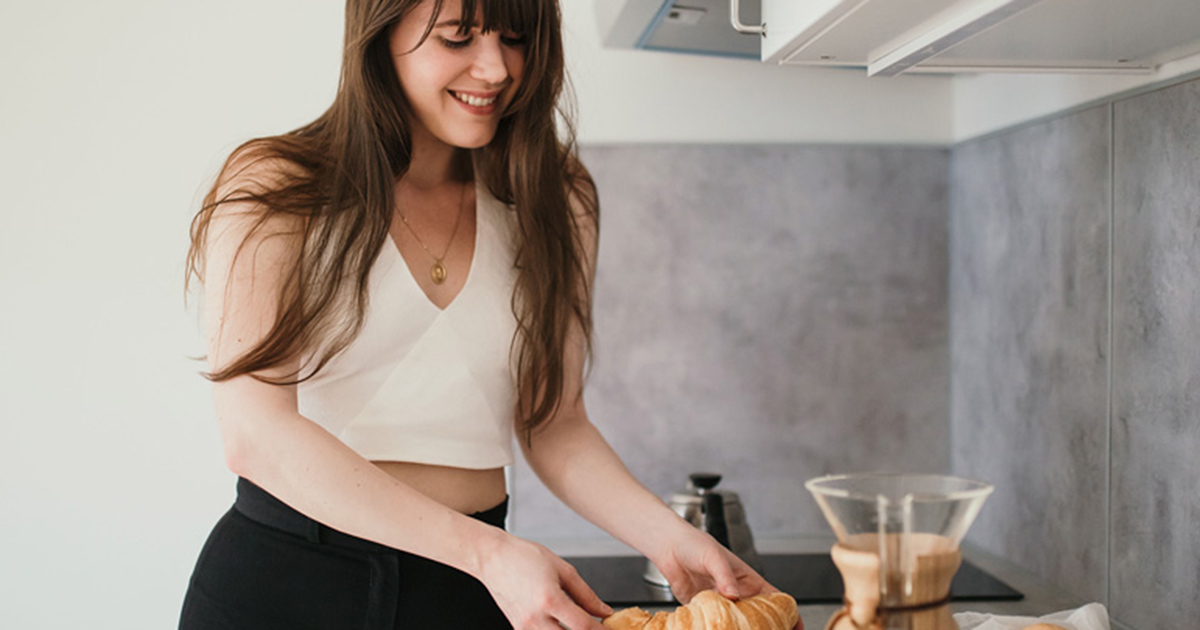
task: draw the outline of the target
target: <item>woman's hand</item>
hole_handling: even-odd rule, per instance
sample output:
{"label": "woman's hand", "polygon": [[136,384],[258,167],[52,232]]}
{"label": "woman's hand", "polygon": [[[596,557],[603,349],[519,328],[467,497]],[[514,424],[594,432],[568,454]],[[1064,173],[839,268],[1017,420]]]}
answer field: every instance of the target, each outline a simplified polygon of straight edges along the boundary
{"label": "woman's hand", "polygon": [[[729,599],[742,599],[766,593],[776,593],[780,590],[772,586],[747,564],[709,535],[691,526],[687,526],[680,530],[654,559],[654,564],[671,585],[671,591],[677,599],[685,603],[702,590],[712,589]],[[803,619],[797,619],[795,630],[804,630]]]}
{"label": "woman's hand", "polygon": [[515,630],[606,630],[592,617],[605,617],[612,614],[612,609],[602,602],[571,565],[543,546],[505,534],[495,549],[485,560],[478,578],[487,588]]}
{"label": "woman's hand", "polygon": [[652,560],[669,583],[676,598],[685,604],[700,591],[713,589],[732,600],[777,591],[743,561],[707,534],[695,528],[688,526],[675,536]]}
{"label": "woman's hand", "polygon": [[[702,590],[713,589],[729,599],[740,599],[778,591],[743,561],[709,535],[689,525],[673,538],[653,562],[670,584],[675,597],[681,602],[686,603]],[[803,622],[798,620],[796,630],[803,630]]]}

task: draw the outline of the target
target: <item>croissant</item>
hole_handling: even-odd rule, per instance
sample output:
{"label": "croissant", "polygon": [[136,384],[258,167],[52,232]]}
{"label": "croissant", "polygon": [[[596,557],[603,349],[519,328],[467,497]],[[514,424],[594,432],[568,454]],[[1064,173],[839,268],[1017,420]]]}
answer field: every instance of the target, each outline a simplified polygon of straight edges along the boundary
{"label": "croissant", "polygon": [[734,602],[711,590],[707,590],[698,594],[685,606],[681,606],[671,613],[660,611],[651,616],[648,612],[636,607],[621,610],[603,620],[603,625],[610,630],[791,630],[796,626],[799,616],[796,602],[791,596],[784,593],[773,593],[744,599]]}

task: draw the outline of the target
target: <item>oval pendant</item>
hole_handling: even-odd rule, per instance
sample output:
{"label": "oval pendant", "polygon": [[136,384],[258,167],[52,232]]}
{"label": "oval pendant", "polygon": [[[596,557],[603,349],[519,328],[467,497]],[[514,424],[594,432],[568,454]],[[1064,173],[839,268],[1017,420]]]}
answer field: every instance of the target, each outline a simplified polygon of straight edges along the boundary
{"label": "oval pendant", "polygon": [[447,278],[447,272],[444,266],[439,261],[432,266],[430,273],[432,281],[438,285],[442,284]]}

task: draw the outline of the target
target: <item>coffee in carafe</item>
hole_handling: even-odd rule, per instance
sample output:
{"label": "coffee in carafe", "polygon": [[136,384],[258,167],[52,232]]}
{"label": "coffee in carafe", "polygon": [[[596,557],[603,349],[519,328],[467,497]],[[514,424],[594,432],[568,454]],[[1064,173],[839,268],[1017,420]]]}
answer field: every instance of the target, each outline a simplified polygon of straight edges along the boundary
{"label": "coffee in carafe", "polygon": [[827,630],[959,630],[949,611],[950,584],[961,562],[960,543],[993,488],[990,484],[940,475],[871,473],[822,477],[806,483],[839,540],[830,553],[843,578],[846,604],[828,621]]}

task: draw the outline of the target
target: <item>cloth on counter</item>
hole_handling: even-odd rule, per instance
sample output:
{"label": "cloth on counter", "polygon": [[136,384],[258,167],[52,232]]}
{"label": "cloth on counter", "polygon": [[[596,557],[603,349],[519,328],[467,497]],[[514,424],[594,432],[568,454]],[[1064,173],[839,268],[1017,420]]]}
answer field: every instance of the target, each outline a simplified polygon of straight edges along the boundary
{"label": "cloth on counter", "polygon": [[1062,611],[1036,618],[1032,617],[1002,616],[972,612],[957,613],[953,615],[961,630],[1020,630],[1037,623],[1050,623],[1072,630],[1110,630],[1109,617],[1105,607],[1098,603],[1091,603],[1077,609]]}

